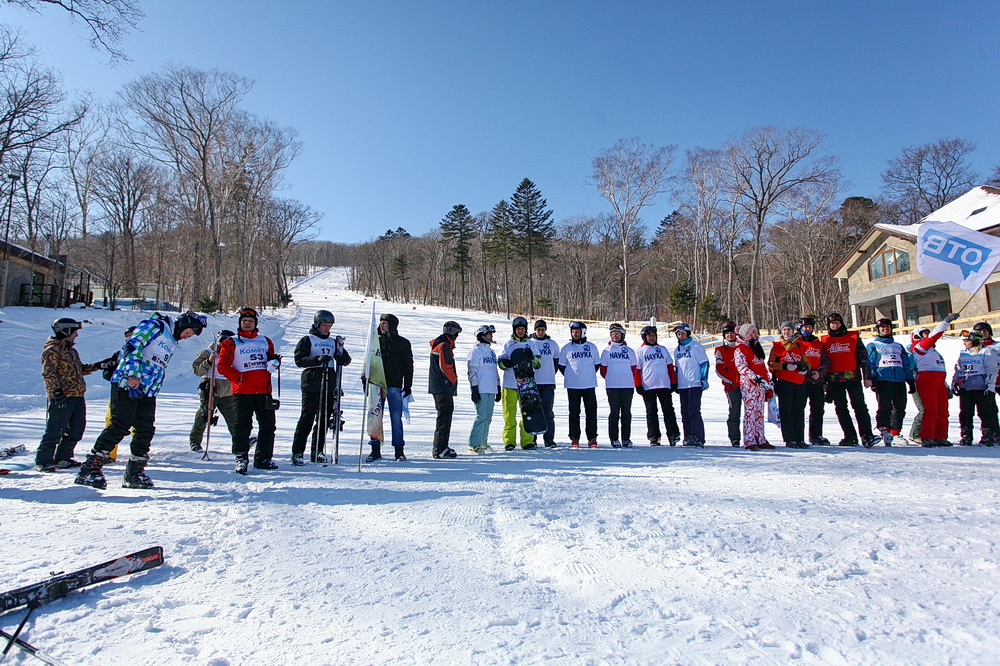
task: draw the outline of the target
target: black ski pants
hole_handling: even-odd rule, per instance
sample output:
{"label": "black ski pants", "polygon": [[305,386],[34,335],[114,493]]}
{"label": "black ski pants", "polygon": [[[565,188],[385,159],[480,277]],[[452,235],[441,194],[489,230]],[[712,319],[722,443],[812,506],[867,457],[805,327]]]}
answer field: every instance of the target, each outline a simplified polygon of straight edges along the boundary
{"label": "black ski pants", "polygon": [[[831,382],[827,384],[826,392],[827,400],[834,403],[836,413],[845,438],[858,440],[859,429],[862,438],[869,438],[872,434],[872,428],[870,414],[865,400],[864,389],[859,379],[846,382]],[[856,430],[848,404],[848,398],[849,398],[858,425]]]}
{"label": "black ski pants", "polygon": [[249,459],[249,443],[254,417],[257,421],[258,435],[254,456],[254,464],[259,464],[271,460],[273,456],[276,422],[276,416],[273,407],[271,394],[238,394],[234,395],[236,406],[236,425],[233,440],[232,452],[237,458]]}
{"label": "black ski pants", "polygon": [[132,439],[130,445],[132,455],[138,457],[147,457],[155,430],[156,398],[142,395],[129,397],[129,389],[112,385],[110,403],[110,424],[102,431],[94,445],[94,452],[107,456],[132,430]]}
{"label": "black ski pants", "polygon": [[440,454],[449,448],[450,434],[454,409],[454,396],[450,393],[436,393],[431,395],[433,395],[437,414],[433,439],[432,454],[436,455]]}
{"label": "black ski pants", "polygon": [[[304,454],[307,441],[314,427],[320,408],[322,395],[321,391],[311,392],[303,391],[301,395],[301,411],[293,434],[292,449],[292,454]],[[331,420],[337,417],[332,416],[336,403],[336,383],[331,381],[327,392],[326,409]],[[340,424],[334,424],[335,429]]]}
{"label": "black ski pants", "polygon": [[668,438],[680,438],[680,432],[672,400],[672,389],[663,388],[661,389],[645,389],[642,395],[646,409],[647,439],[660,441],[661,435],[657,404],[662,410],[665,429]]}
{"label": "black ski pants", "polygon": [[685,440],[705,443],[705,431],[701,408],[703,390],[701,386],[678,389],[683,427]]}
{"label": "black ski pants", "polygon": [[742,392],[740,388],[725,391],[728,404],[727,430],[730,443],[741,441],[741,432]]}
{"label": "black ski pants", "polygon": [[86,408],[84,396],[66,397],[60,402],[48,399],[47,416],[45,431],[37,448],[35,461],[35,465],[51,465],[59,461],[72,459],[76,445],[83,436],[86,425]]}
{"label": "black ski pants", "polygon": [[775,381],[774,388],[778,402],[782,436],[785,443],[805,441],[805,422],[806,388],[804,384],[797,384],[779,379]]}
{"label": "black ski pants", "polygon": [[810,441],[815,441],[823,436],[823,423],[825,411],[825,396],[826,392],[825,385],[821,382],[817,383],[808,383],[804,384],[809,414],[808,421],[808,429]]}
{"label": "black ski pants", "polygon": [[581,433],[580,424],[581,401],[585,412],[585,431],[588,441],[596,441],[598,434],[596,388],[578,389],[566,388],[569,405],[569,436],[572,441],[579,441]]}
{"label": "black ski pants", "polygon": [[555,432],[554,409],[555,391],[556,385],[538,385],[538,389],[546,420],[547,426],[546,431],[543,436],[543,440],[545,445],[551,446],[555,444]]}
{"label": "black ski pants", "polygon": [[634,392],[633,388],[606,388],[610,412],[608,418],[608,429],[610,441],[619,441],[619,419],[621,426],[621,441],[631,441],[631,408]]}
{"label": "black ski pants", "polygon": [[975,390],[959,389],[959,401],[960,407],[959,418],[961,438],[973,439],[974,425],[973,420],[974,412],[978,413],[981,426],[982,439],[992,441],[1000,434],[995,398],[993,394],[985,390]]}
{"label": "black ski pants", "polygon": [[876,428],[885,428],[891,431],[901,431],[907,402],[907,385],[903,382],[878,381],[875,386],[878,407],[876,413]]}

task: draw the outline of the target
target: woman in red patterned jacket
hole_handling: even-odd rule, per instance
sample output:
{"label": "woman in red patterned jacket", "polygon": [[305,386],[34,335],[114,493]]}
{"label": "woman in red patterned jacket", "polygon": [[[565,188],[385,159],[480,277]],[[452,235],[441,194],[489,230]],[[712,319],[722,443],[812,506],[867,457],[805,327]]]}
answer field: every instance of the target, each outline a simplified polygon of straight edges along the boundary
{"label": "woman in red patterned jacket", "polygon": [[738,373],[743,404],[744,420],[743,427],[744,445],[747,450],[773,450],[775,447],[767,442],[765,434],[764,406],[773,393],[768,378],[764,352],[759,342],[759,330],[752,324],[744,324],[737,328],[737,334],[741,341],[733,355],[733,361]]}

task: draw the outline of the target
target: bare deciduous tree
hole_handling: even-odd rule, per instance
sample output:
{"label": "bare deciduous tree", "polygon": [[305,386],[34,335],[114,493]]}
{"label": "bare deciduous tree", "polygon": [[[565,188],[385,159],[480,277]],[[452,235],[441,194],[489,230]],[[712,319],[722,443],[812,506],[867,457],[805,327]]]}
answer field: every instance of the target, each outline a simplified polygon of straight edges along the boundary
{"label": "bare deciduous tree", "polygon": [[594,159],[592,179],[601,194],[611,205],[616,219],[615,236],[621,254],[622,292],[622,315],[625,321],[629,321],[629,259],[636,232],[641,233],[639,217],[642,208],[655,204],[659,197],[669,191],[672,181],[669,172],[676,146],[657,147],[641,143],[638,138],[628,140],[620,139],[612,148],[604,150]]}
{"label": "bare deciduous tree", "polygon": [[889,200],[898,206],[902,215],[900,222],[906,224],[915,223],[927,215],[978,184],[978,175],[972,168],[968,158],[976,147],[972,142],[961,139],[942,139],[922,146],[904,148],[898,157],[889,160],[887,168],[882,174],[883,190]]}
{"label": "bare deciduous tree", "polygon": [[67,12],[72,20],[84,22],[91,34],[90,42],[92,47],[108,52],[112,63],[129,59],[117,46],[128,33],[137,28],[139,22],[144,16],[137,0],[2,0],[4,4],[20,7],[36,13],[41,13],[41,7],[57,7]]}

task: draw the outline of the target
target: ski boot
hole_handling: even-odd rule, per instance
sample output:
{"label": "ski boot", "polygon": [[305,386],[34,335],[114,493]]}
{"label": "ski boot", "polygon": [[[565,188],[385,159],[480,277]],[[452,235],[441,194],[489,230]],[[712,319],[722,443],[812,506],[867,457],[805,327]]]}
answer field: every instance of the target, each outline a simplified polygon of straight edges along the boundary
{"label": "ski boot", "polygon": [[[404,453],[404,445],[398,445],[394,447],[394,457],[395,461],[407,461],[406,457]],[[489,446],[482,447],[487,451],[489,450]]]}
{"label": "ski boot", "polygon": [[45,464],[41,464],[35,465],[34,469],[39,472],[48,473],[52,473],[56,472],[57,468],[56,464],[50,463]]}
{"label": "ski boot", "polygon": [[304,459],[304,454],[292,454],[291,458],[291,462],[293,466],[305,466]]}
{"label": "ski boot", "polygon": [[669,446],[673,447],[677,445],[680,441],[680,439],[681,439],[679,435],[672,435],[674,436],[669,436]]}
{"label": "ski boot", "polygon": [[614,448],[622,448],[622,442],[618,440],[613,440],[615,441],[611,441],[611,446]]}
{"label": "ski boot", "polygon": [[809,444],[813,446],[830,446],[831,442],[827,438],[820,436],[811,438]]}
{"label": "ski boot", "polygon": [[544,444],[545,448],[557,448],[557,445],[555,441],[549,441]]}
{"label": "ski boot", "polygon": [[652,447],[656,447],[660,446],[660,442],[658,438],[649,438],[649,446]]}
{"label": "ski boot", "polygon": [[810,446],[804,442],[798,441],[793,441],[791,442],[786,442],[784,446],[788,448],[801,449],[806,449]]}
{"label": "ski boot", "polygon": [[865,438],[863,445],[865,448],[870,449],[874,447],[878,443],[883,441],[883,438],[879,435],[873,434]]}
{"label": "ski boot", "polygon": [[536,444],[532,442],[533,443],[523,444],[521,446],[522,450],[532,450],[536,449]]}
{"label": "ski boot", "polygon": [[260,460],[262,461],[255,460],[253,466],[255,469],[268,470],[273,470],[278,469],[278,465],[274,463],[270,458],[266,460]]}
{"label": "ski boot", "polygon": [[704,444],[695,439],[696,438],[688,437],[683,440],[682,447],[687,447],[704,448]]}
{"label": "ski boot", "polygon": [[579,441],[575,439],[571,441],[570,447],[573,448],[579,448]]}
{"label": "ski boot", "polygon": [[469,453],[475,454],[480,455],[478,454],[483,454],[484,452],[481,446],[469,446],[468,449]]}
{"label": "ski boot", "polygon": [[973,442],[972,437],[968,435],[963,435],[960,440],[959,443],[960,446],[972,446]]}
{"label": "ski boot", "polygon": [[193,452],[202,452],[203,450],[202,445],[198,442],[192,441],[188,444],[190,444],[190,450]]}
{"label": "ski boot", "polygon": [[736,439],[730,441],[731,446],[734,448],[740,448],[741,444],[740,440]]}
{"label": "ski boot", "polygon": [[82,465],[74,482],[80,485],[90,486],[99,489],[107,489],[107,484],[106,479],[102,472],[102,467],[110,461],[110,457],[106,454],[102,453],[92,453],[87,455],[86,459]]}
{"label": "ski boot", "polygon": [[507,451],[512,451],[516,448],[514,444],[505,444],[504,446],[504,450]]}
{"label": "ski boot", "polygon": [[457,458],[457,454],[452,448],[446,448],[438,452],[434,452],[432,457],[435,459],[452,459]]}
{"label": "ski boot", "polygon": [[127,462],[122,485],[123,488],[143,489],[152,489],[154,486],[153,482],[144,470],[148,461],[148,456],[131,456]]}
{"label": "ski boot", "polygon": [[859,442],[857,437],[844,437],[838,444],[838,446],[843,447],[855,447],[859,446]]}
{"label": "ski boot", "polygon": [[70,459],[55,461],[55,467],[60,470],[67,469],[78,468],[82,466],[82,463],[74,459],[70,458]]}
{"label": "ski boot", "polygon": [[883,428],[879,428],[880,437],[884,445],[888,447],[892,447],[892,442],[893,436],[892,432],[887,428],[881,427]]}
{"label": "ski boot", "polygon": [[765,441],[757,446],[761,450],[774,450],[777,448],[776,447],[772,445],[767,441],[765,439]]}
{"label": "ski boot", "polygon": [[244,457],[237,457],[234,472],[244,476],[248,474],[248,467],[249,463],[248,458]]}
{"label": "ski boot", "polygon": [[365,463],[371,463],[381,459],[380,444],[371,443],[371,452],[365,459]]}
{"label": "ski boot", "polygon": [[633,444],[630,440],[626,440],[622,442],[622,447],[625,448],[633,448]]}
{"label": "ski boot", "polygon": [[598,448],[598,443],[596,439],[592,439],[588,441],[588,447],[591,448]]}
{"label": "ski boot", "polygon": [[892,442],[889,446],[910,446],[910,441],[900,433],[894,433],[893,436]]}

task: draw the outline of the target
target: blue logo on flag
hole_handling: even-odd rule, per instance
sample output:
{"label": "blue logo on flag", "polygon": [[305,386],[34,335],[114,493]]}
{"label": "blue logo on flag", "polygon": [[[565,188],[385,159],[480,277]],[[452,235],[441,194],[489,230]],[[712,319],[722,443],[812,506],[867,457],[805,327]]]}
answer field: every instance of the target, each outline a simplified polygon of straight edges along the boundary
{"label": "blue logo on flag", "polygon": [[932,230],[925,233],[923,250],[924,254],[934,258],[959,267],[964,278],[967,278],[981,269],[989,258],[992,253],[991,249],[978,244],[961,237],[955,236],[939,230]]}

